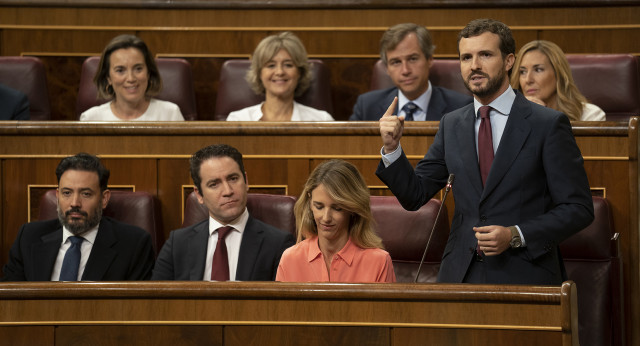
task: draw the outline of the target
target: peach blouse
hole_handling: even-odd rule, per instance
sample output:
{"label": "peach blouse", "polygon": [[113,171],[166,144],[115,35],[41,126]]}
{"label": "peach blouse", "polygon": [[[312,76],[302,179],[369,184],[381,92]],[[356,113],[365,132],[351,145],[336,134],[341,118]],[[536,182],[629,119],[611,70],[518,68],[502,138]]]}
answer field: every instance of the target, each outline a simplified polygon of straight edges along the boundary
{"label": "peach blouse", "polygon": [[396,279],[390,255],[384,250],[376,248],[361,248],[352,243],[350,237],[345,245],[334,257],[331,263],[331,275],[327,270],[323,255],[318,246],[318,236],[305,240],[284,251],[279,264],[275,281],[304,282],[350,282],[354,283],[373,282],[395,282]]}

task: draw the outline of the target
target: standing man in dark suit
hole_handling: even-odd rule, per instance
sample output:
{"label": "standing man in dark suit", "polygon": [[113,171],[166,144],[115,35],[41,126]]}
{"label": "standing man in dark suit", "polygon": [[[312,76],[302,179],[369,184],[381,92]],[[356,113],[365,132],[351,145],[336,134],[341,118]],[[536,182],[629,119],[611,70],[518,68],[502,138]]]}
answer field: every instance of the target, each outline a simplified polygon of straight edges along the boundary
{"label": "standing man in dark suit", "polygon": [[450,174],[456,174],[453,189],[455,208],[451,231],[443,256],[438,281],[449,282],[531,284],[560,284],[566,277],[558,246],[562,241],[589,225],[593,219],[593,206],[583,160],[574,138],[568,118],[560,112],[534,104],[509,86],[508,74],[514,64],[515,42],[508,27],[499,21],[479,18],[469,23],[458,35],[458,44],[462,76],[467,87],[474,95],[474,103],[443,116],[433,143],[414,171],[400,146],[404,119],[392,115],[395,100],[380,121],[380,129],[383,142],[382,159],[376,173],[390,188],[406,209],[417,210],[444,186]]}
{"label": "standing man in dark suit", "polygon": [[457,109],[472,102],[472,97],[451,90],[431,85],[429,78],[429,70],[433,63],[433,54],[434,48],[430,34],[426,28],[412,23],[406,23],[393,26],[385,32],[380,43],[380,56],[395,87],[387,89],[370,91],[359,96],[349,120],[366,120],[373,121],[378,120],[395,97],[398,97],[398,108],[394,109],[394,114],[405,115],[407,120],[422,120],[439,121],[444,114]]}
{"label": "standing man in dark suit", "polygon": [[0,120],[30,120],[30,111],[28,97],[20,91],[13,89],[2,84],[0,84]]}
{"label": "standing man in dark suit", "polygon": [[3,281],[103,281],[145,280],[150,278],[154,261],[154,255],[149,234],[140,228],[115,221],[107,217],[102,217],[102,212],[109,202],[110,192],[107,188],[109,173],[97,157],[84,153],[65,158],[60,162],[56,170],[58,185],[56,192],[58,204],[58,219],[54,220],[33,222],[23,225],[10,251],[9,261],[3,268]]}
{"label": "standing man in dark suit", "polygon": [[[193,155],[190,161],[190,170],[199,202],[207,207],[210,218],[192,226],[172,231],[158,256],[151,280],[159,280],[274,281],[280,259],[283,251],[295,243],[293,235],[266,224],[250,216],[246,207],[249,188],[241,154],[236,148],[219,143],[201,149]],[[220,264],[216,257],[221,256],[224,252],[224,267],[217,267],[216,262]],[[218,247],[221,236],[224,247]]]}

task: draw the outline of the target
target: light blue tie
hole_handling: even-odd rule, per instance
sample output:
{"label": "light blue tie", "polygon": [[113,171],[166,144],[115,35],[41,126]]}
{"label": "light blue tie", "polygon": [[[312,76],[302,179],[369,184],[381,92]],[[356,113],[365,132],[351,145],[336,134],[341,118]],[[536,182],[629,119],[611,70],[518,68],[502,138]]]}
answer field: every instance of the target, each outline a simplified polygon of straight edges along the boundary
{"label": "light blue tie", "polygon": [[59,281],[78,281],[78,274],[80,262],[81,254],[81,246],[84,239],[81,237],[76,236],[72,236],[68,238],[72,244],[66,252],[64,257],[60,275]]}
{"label": "light blue tie", "polygon": [[414,121],[413,114],[420,109],[416,104],[412,102],[409,102],[403,106],[403,110],[405,113],[405,121]]}

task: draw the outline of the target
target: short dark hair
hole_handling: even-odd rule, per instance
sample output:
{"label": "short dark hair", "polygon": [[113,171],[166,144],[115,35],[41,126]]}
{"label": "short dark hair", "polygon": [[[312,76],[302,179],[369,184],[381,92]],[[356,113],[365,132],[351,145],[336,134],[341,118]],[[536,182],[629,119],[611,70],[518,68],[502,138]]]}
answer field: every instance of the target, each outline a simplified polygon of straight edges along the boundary
{"label": "short dark hair", "polygon": [[105,99],[114,98],[115,94],[114,90],[109,84],[108,80],[110,67],[110,57],[113,52],[119,49],[136,48],[143,54],[145,62],[149,75],[147,89],[144,94],[149,97],[157,95],[162,88],[162,80],[157,66],[152,54],[144,41],[135,35],[123,34],[112,39],[103,50],[97,70],[94,79],[98,92],[98,96]]}
{"label": "short dark hair", "polygon": [[203,162],[211,158],[226,157],[230,157],[237,163],[246,183],[245,171],[242,158],[242,154],[235,148],[226,144],[215,144],[202,148],[193,154],[190,160],[190,173],[195,186],[197,187],[198,191],[202,191],[201,186],[202,180],[200,174],[200,169]]}
{"label": "short dark hair", "polygon": [[458,53],[459,51],[459,44],[461,39],[478,36],[486,32],[489,32],[497,35],[500,39],[500,48],[503,58],[510,54],[514,54],[515,56],[516,45],[510,29],[507,25],[497,20],[483,18],[485,19],[475,19],[468,23],[465,28],[462,29],[458,35]]}
{"label": "short dark hair", "polygon": [[86,153],[79,153],[75,155],[67,157],[61,160],[56,169],[56,173],[58,184],[60,183],[61,175],[68,170],[75,170],[91,172],[95,172],[99,178],[100,188],[101,192],[106,191],[108,184],[108,180],[111,172],[103,166],[99,158],[93,155]]}

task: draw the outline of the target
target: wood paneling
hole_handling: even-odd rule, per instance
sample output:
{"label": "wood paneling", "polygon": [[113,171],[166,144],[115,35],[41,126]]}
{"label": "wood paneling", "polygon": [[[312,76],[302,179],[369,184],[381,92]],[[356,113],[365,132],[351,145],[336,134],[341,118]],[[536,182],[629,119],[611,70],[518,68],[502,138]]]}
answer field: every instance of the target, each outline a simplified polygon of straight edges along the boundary
{"label": "wood paneling", "polygon": [[[435,345],[459,345],[458,339],[482,340],[486,336],[493,336],[492,344],[499,346],[521,344],[522,334],[531,337],[543,344],[569,346],[577,336],[577,301],[575,284],[567,282],[560,286],[416,284],[355,284],[227,282],[157,282],[128,283],[0,283],[0,325],[37,325],[56,328],[56,343],[72,344],[80,340],[91,340],[90,344],[144,344],[147,339],[163,344],[185,337],[185,342],[211,337],[210,341],[199,344],[237,345],[398,345],[393,338],[415,340],[432,330],[446,329],[451,338]],[[402,331],[394,336],[397,328]]]}

